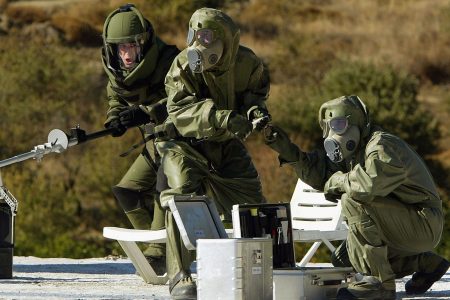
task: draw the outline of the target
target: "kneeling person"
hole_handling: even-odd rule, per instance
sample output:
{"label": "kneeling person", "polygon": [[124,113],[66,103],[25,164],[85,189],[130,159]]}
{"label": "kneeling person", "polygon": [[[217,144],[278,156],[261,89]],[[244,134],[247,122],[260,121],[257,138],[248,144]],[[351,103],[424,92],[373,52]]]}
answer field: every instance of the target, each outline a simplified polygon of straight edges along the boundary
{"label": "kneeling person", "polygon": [[414,274],[406,284],[405,289],[407,294],[418,294],[423,293],[445,274],[449,266],[449,261],[430,251],[440,242],[444,222],[442,203],[431,175],[424,162],[408,144],[398,137],[384,131],[379,127],[371,124],[366,106],[357,96],[344,96],[324,103],[319,110],[319,123],[323,130],[324,148],[307,154],[290,142],[288,136],[279,128],[274,127],[272,132],[266,138],[267,144],[280,154],[279,161],[293,166],[299,178],[315,188],[323,190],[327,199],[331,201],[341,201],[343,213],[347,220],[349,231],[346,241],[332,254],[333,264],[337,266],[351,266],[358,272],[364,275],[361,281],[353,283],[338,292],[338,299],[396,299],[395,279]]}

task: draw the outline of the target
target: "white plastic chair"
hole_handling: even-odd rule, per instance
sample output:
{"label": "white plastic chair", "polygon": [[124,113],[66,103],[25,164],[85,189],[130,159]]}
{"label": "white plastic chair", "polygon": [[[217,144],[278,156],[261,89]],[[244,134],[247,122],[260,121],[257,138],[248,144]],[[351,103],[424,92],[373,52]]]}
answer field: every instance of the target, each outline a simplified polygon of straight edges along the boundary
{"label": "white plastic chair", "polygon": [[[186,247],[191,250],[195,249],[196,240],[200,238],[225,238],[233,235],[233,230],[226,230],[221,223],[219,214],[213,201],[204,196],[184,195],[173,196],[168,202],[183,241]],[[167,233],[165,229],[159,230],[143,230],[129,229],[114,227],[104,227],[103,232],[104,237],[117,240],[145,282],[153,284],[166,284],[168,280],[167,274],[158,277],[135,242],[160,243],[166,243]]]}
{"label": "white plastic chair", "polygon": [[160,276],[156,274],[152,267],[148,262],[136,242],[159,243],[165,243],[167,236],[165,229],[159,230],[144,230],[130,229],[115,227],[103,227],[103,236],[112,239],[117,240],[127,256],[132,262],[134,266],[146,283],[155,284],[160,284],[165,285],[168,281],[167,273]]}
{"label": "white plastic chair", "polygon": [[314,242],[297,266],[304,267],[310,261],[322,242],[333,252],[336,248],[329,242],[335,240],[346,240],[348,229],[342,218],[340,202],[336,203],[331,202],[325,199],[323,192],[317,191],[299,179],[290,202],[293,232],[293,240],[296,242]]}

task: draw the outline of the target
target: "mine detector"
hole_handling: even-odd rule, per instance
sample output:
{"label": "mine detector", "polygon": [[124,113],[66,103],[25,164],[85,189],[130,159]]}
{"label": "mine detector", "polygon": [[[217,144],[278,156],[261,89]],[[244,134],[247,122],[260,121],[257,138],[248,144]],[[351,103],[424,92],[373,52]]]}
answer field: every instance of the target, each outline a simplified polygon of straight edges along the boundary
{"label": "mine detector", "polygon": [[31,151],[17,155],[13,157],[0,161],[0,279],[7,279],[12,278],[12,270],[14,246],[14,220],[18,210],[18,201],[6,187],[2,181],[1,172],[2,168],[12,164],[18,163],[30,159],[34,159],[38,162],[42,160],[43,156],[52,153],[62,153],[68,148],[85,142],[91,140],[110,135],[115,128],[106,129],[88,134],[78,126],[71,129],[69,135],[59,129],[54,129],[49,132],[48,137],[48,142],[34,147]]}
{"label": "mine detector", "polygon": [[[95,139],[111,135],[117,129],[113,127],[87,134],[85,130],[81,129],[78,124],[75,128],[71,128],[69,134],[59,129],[54,129],[49,132],[47,143],[41,144],[34,147],[31,151],[14,156],[0,161],[0,279],[7,279],[12,278],[12,265],[14,245],[14,219],[17,213],[18,207],[18,201],[6,187],[3,183],[1,175],[1,168],[30,159],[34,159],[38,162],[42,160],[43,156],[52,153],[61,153],[70,147]],[[140,142],[134,145],[124,153],[120,154],[121,157],[127,156],[131,152],[152,139],[159,137],[177,137],[176,130],[172,124],[167,125],[163,124],[154,129],[153,133],[148,135]],[[258,122],[269,120],[267,116],[253,121],[253,130],[256,130]],[[136,123],[133,127],[140,125]]]}

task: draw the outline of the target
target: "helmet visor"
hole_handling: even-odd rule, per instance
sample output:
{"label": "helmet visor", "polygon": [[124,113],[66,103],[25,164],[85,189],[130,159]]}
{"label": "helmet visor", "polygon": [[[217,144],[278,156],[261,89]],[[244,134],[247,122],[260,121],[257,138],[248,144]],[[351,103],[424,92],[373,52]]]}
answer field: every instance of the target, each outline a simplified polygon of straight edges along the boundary
{"label": "helmet visor", "polygon": [[190,27],[188,31],[187,42],[188,46],[191,46],[194,42],[196,39],[202,46],[207,47],[212,44],[215,40],[216,38],[213,30],[205,28],[206,29],[195,30],[191,28]]}

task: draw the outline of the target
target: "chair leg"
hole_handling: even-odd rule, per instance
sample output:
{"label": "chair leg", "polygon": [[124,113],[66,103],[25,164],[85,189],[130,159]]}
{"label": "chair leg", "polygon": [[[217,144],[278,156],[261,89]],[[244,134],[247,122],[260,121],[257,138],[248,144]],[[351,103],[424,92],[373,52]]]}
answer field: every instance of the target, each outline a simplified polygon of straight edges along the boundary
{"label": "chair leg", "polygon": [[300,262],[299,265],[299,267],[305,267],[306,265],[311,259],[314,254],[317,250],[321,244],[323,242],[314,242],[314,243],[308,251]]}
{"label": "chair leg", "polygon": [[325,244],[330,250],[332,252],[334,252],[336,248],[331,244],[331,242],[325,239],[322,239],[322,240]]}
{"label": "chair leg", "polygon": [[124,241],[118,240],[119,243],[128,257],[132,262],[134,266],[146,283],[154,284],[159,285],[163,285],[167,283],[168,279],[167,274],[162,276],[158,276],[148,262],[142,252],[134,241]]}

